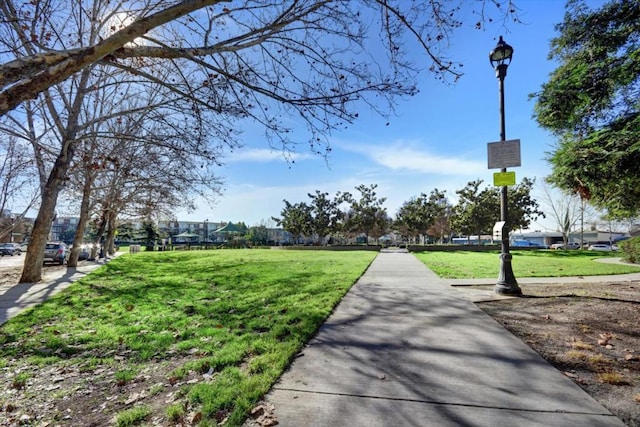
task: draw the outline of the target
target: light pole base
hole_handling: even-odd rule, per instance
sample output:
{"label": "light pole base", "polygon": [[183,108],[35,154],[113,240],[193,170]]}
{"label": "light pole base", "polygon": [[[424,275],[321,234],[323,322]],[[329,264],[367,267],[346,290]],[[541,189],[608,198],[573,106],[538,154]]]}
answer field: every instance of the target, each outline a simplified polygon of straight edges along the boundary
{"label": "light pole base", "polygon": [[522,295],[522,289],[518,286],[517,281],[513,272],[511,262],[513,256],[509,253],[501,253],[500,258],[500,272],[498,281],[494,288],[495,293],[505,295],[509,295],[518,296]]}

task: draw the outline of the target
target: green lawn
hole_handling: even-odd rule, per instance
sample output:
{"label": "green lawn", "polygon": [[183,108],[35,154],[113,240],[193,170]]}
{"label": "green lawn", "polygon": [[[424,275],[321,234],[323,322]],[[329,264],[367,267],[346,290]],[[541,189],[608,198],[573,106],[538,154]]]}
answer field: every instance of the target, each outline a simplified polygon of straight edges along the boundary
{"label": "green lawn", "polygon": [[[377,253],[365,251],[350,252],[274,250],[225,250],[220,251],[166,252],[124,254],[36,308],[14,318],[0,328],[0,366],[11,372],[36,372],[39,366],[61,371],[74,370],[95,372],[96,378],[109,367],[116,383],[121,384],[133,381],[151,365],[184,360],[180,365],[168,368],[166,381],[175,382],[194,374],[211,374],[213,381],[197,381],[181,387],[182,400],[166,407],[164,414],[151,414],[149,409],[130,411],[121,406],[117,424],[128,425],[160,415],[175,422],[187,405],[200,411],[212,426],[219,413],[228,414],[228,426],[239,425],[247,412],[278,378],[296,354],[317,330],[343,296],[367,268]],[[150,384],[150,394],[158,391]]]}
{"label": "green lawn", "polygon": [[[127,396],[108,404],[115,406],[116,425],[137,425],[162,416],[167,424],[178,423],[187,412],[199,411],[204,417],[203,425],[215,425],[215,417],[228,416],[227,426],[239,426],[250,408],[266,393],[306,342],[310,339],[343,296],[367,268],[378,253],[367,251],[350,252],[277,250],[223,250],[219,251],[143,252],[134,255],[124,254],[34,309],[28,310],[0,327],[0,366],[6,374],[1,386],[29,391],[30,378],[43,369],[49,372],[79,372],[88,374],[92,382],[112,380],[114,387],[138,381],[159,364],[166,370],[163,383],[180,384],[175,402],[132,407],[123,404]],[[611,255],[582,251],[514,251],[513,267],[517,277],[615,274],[640,271],[640,267],[603,264],[592,261],[595,257]],[[498,253],[461,252],[419,252],[416,256],[442,277],[497,277],[499,265]],[[162,385],[144,383],[151,398],[165,389]],[[51,400],[71,399],[74,395],[52,390]],[[0,400],[0,408],[12,403]]]}
{"label": "green lawn", "polygon": [[[513,256],[512,267],[516,277],[540,277],[585,276],[620,274],[640,272],[640,267],[628,266],[617,264],[607,264],[594,261],[596,258],[615,257],[616,253],[596,253],[592,251],[554,251],[548,250],[520,251],[516,250],[511,252]],[[460,279],[465,278],[494,278],[498,276],[500,266],[499,251],[483,252],[462,251],[444,252],[437,252],[420,252],[415,254],[421,261],[442,278]]]}

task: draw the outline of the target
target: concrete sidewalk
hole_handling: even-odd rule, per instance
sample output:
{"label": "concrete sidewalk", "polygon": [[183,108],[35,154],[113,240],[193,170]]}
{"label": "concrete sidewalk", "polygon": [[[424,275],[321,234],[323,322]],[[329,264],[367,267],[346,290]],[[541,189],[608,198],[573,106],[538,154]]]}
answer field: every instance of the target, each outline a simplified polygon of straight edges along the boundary
{"label": "concrete sidewalk", "polygon": [[[278,425],[286,427],[321,426],[492,426],[625,426],[620,421],[565,376],[428,269],[409,253],[380,253],[367,271],[346,296],[318,333],[266,397],[266,401],[274,405]],[[245,425],[256,425],[251,419]]]}

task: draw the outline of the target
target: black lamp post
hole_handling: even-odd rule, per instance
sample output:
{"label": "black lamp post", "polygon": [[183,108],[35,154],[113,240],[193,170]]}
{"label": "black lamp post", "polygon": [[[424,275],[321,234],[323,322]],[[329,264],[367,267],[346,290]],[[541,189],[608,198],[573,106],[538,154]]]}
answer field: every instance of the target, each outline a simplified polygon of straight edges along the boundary
{"label": "black lamp post", "polygon": [[[512,256],[509,251],[509,231],[507,186],[501,186],[500,213],[500,218],[502,222],[501,245],[501,252],[500,259],[501,263],[498,281],[495,287],[495,292],[499,294],[514,295],[519,295],[523,294],[518,284],[512,269]],[[513,48],[505,42],[501,35],[498,42],[494,49],[489,54],[490,63],[494,67],[499,84],[500,126],[500,142],[506,141],[505,128],[504,95],[504,80],[506,76],[508,66],[512,60],[513,52]],[[502,168],[500,172],[506,172],[506,168]]]}
{"label": "black lamp post", "polygon": [[205,245],[205,249],[208,249],[208,219],[205,219],[204,222],[204,231]]}

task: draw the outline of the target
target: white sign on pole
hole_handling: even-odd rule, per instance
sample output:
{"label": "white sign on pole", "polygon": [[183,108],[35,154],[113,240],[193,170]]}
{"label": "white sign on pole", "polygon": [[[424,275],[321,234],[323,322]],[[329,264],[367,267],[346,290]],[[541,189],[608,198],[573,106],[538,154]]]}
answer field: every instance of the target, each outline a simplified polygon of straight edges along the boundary
{"label": "white sign on pole", "polygon": [[498,221],[500,222],[496,222],[493,228],[493,239],[496,240],[501,240],[502,238],[502,232],[505,222],[506,221]]}
{"label": "white sign on pole", "polygon": [[521,155],[520,142],[519,138],[514,140],[511,140],[495,142],[491,142],[487,144],[488,154],[488,169],[498,169],[521,166]]}

